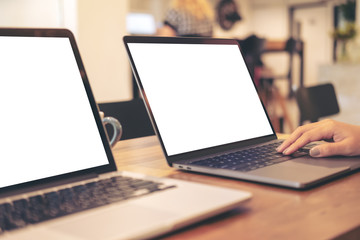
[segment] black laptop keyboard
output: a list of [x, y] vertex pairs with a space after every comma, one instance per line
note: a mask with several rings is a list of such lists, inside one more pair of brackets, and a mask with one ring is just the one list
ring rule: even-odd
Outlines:
[[289, 160], [295, 158], [302, 156], [307, 155], [309, 150], [306, 148], [301, 149], [289, 156], [286, 156], [280, 153], [276, 152], [275, 148], [283, 142], [279, 141], [274, 143], [269, 144], [243, 150], [238, 151], [209, 158], [202, 160], [196, 161], [191, 163], [191, 165], [205, 166], [206, 167], [226, 169], [245, 172], [254, 170]]
[[115, 202], [117, 202], [151, 193], [157, 191], [163, 190], [175, 187], [174, 185], [165, 185], [161, 183], [145, 180], [119, 176], [115, 176], [110, 178], [68, 188], [46, 193], [42, 195], [38, 195], [9, 202], [0, 204], [0, 233], [11, 230], [23, 227], [29, 224], [33, 224], [63, 216], [85, 210]]

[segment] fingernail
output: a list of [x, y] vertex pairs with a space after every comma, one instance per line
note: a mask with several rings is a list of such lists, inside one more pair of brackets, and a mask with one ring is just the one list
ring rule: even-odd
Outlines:
[[310, 151], [310, 156], [315, 157], [320, 155], [320, 150], [319, 149], [315, 147], [316, 148], [312, 148]]
[[287, 154], [288, 150], [289, 149], [286, 149], [282, 152], [285, 156]]

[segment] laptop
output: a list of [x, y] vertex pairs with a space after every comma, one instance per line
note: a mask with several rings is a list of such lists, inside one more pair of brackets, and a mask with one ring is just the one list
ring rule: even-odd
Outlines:
[[0, 97], [2, 116], [0, 123], [1, 141], [0, 162], [0, 238], [5, 239], [133, 239], [154, 237], [236, 207], [252, 196], [248, 192], [166, 178], [157, 178], [135, 173], [117, 171], [114, 159], [74, 38], [70, 31], [62, 29], [0, 29]]
[[310, 145], [306, 146], [291, 156], [284, 156], [274, 150], [282, 142], [277, 138], [266, 111], [261, 101], [243, 58], [238, 41], [233, 39], [199, 38], [173, 38], [159, 37], [125, 36], [124, 41], [133, 71], [153, 125], [161, 144], [165, 156], [169, 165], [177, 169], [217, 175], [293, 188], [307, 188], [323, 182], [329, 179], [356, 169], [360, 167], [360, 159], [343, 157], [315, 159], [311, 158], [308, 153]]

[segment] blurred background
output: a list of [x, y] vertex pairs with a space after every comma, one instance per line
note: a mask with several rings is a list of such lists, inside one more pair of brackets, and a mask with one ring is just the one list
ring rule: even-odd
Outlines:
[[[350, 123], [359, 124], [360, 118], [359, 102], [360, 98], [360, 49], [359, 29], [360, 23], [360, 5], [354, 0], [210, 0], [208, 2], [213, 12], [213, 26], [212, 37], [238, 39], [252, 75], [257, 83], [261, 96], [277, 131], [282, 132], [289, 132], [299, 125], [300, 112], [296, 100], [296, 93], [299, 88], [315, 86], [330, 82], [334, 86], [340, 109], [339, 113], [330, 117]], [[156, 35], [164, 25], [168, 12], [173, 6], [171, 0], [0, 0], [0, 27], [44, 27], [67, 28], [73, 31], [78, 43], [88, 76], [98, 103], [105, 103], [130, 100], [138, 97], [137, 89], [134, 83], [122, 40], [123, 35]]]

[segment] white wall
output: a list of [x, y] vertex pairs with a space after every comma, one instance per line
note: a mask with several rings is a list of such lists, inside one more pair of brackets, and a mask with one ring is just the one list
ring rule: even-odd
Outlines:
[[122, 38], [126, 33], [126, 27], [125, 22], [128, 9], [128, 2], [123, 0], [78, 0], [78, 42], [80, 50], [85, 66], [95, 97], [98, 102], [109, 102], [130, 99], [132, 96], [130, 78], [131, 80], [130, 68], [123, 43]]
[[252, 17], [250, 22], [250, 26], [251, 32], [262, 37], [272, 40], [283, 40], [288, 38], [288, 22], [287, 5], [272, 5], [272, 6], [252, 8]]
[[305, 67], [304, 78], [306, 85], [313, 85], [318, 83], [319, 79], [319, 68], [321, 65], [328, 64], [332, 62], [332, 54], [333, 50], [331, 34], [332, 28], [332, 9], [325, 5], [325, 6], [318, 7], [309, 9], [300, 9], [296, 11], [294, 16], [295, 20], [301, 23], [301, 38], [305, 44], [304, 55], [305, 59], [304, 66]]
[[58, 1], [34, 0], [0, 0], [0, 25], [3, 27], [60, 27], [60, 23], [59, 10], [60, 10]]
[[43, 27], [64, 28], [68, 28], [76, 33], [76, 1], [70, 0], [0, 0], [0, 27]]

